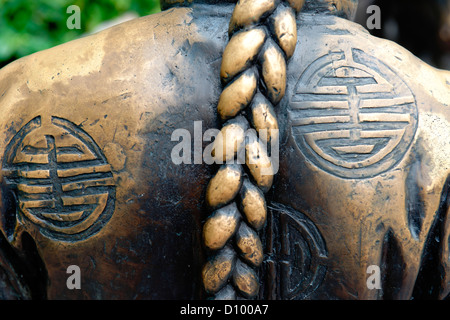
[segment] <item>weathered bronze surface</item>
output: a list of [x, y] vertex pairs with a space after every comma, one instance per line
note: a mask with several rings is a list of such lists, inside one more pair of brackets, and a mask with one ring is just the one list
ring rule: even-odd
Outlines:
[[[213, 295], [216, 299], [245, 298], [274, 299], [383, 299], [444, 298], [449, 294], [450, 122], [450, 73], [430, 67], [394, 43], [370, 36], [361, 26], [351, 22], [358, 2], [354, 0], [259, 1], [181, 1], [162, 1], [164, 11], [19, 59], [0, 70], [0, 140], [1, 178], [0, 297], [46, 299], [202, 299]], [[209, 142], [199, 145], [192, 139], [192, 162], [177, 165], [171, 160], [172, 150], [179, 142], [171, 140], [174, 129], [188, 129], [193, 139], [198, 133], [194, 122], [201, 121], [203, 131], [213, 127], [225, 133], [213, 157], [226, 161], [245, 150], [244, 164], [209, 165], [198, 159]], [[281, 129], [266, 139], [280, 140], [278, 172], [256, 138], [249, 142], [241, 134], [250, 127], [257, 129]], [[73, 264], [81, 269], [81, 289], [67, 288], [67, 268]], [[367, 285], [369, 265], [381, 269], [381, 289], [373, 289]]]

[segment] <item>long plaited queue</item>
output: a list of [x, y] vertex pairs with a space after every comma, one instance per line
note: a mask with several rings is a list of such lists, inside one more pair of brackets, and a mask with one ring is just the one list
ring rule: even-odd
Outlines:
[[[273, 165], [269, 156], [269, 151], [264, 145], [278, 138], [278, 123], [274, 109], [284, 96], [286, 84], [286, 61], [293, 55], [297, 40], [296, 14], [301, 10], [305, 0], [290, 0], [286, 2], [275, 0], [239, 0], [235, 6], [229, 25], [229, 41], [223, 53], [220, 75], [224, 88], [219, 98], [217, 109], [223, 125], [213, 147], [215, 159], [224, 163], [209, 183], [206, 192], [206, 202], [211, 213], [203, 225], [203, 241], [208, 257], [202, 271], [202, 280], [206, 293], [215, 299], [255, 298], [259, 291], [259, 281], [256, 269], [262, 264], [264, 256], [262, 244], [258, 233], [265, 225], [267, 214], [267, 208], [264, 194], [271, 188], [274, 176]], [[244, 160], [246, 168], [232, 160], [239, 156], [241, 152], [245, 152]]]

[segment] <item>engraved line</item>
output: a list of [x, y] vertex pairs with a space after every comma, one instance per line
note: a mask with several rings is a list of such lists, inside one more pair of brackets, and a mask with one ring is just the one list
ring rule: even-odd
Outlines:
[[335, 70], [335, 77], [342, 78], [350, 78], [348, 77], [355, 78], [370, 78], [374, 79], [372, 75], [366, 71], [356, 68], [352, 66], [342, 66]]
[[[410, 123], [404, 122], [361, 122], [358, 126], [351, 123], [328, 123], [305, 125], [297, 125], [293, 124], [292, 127], [294, 136], [298, 134], [301, 135], [317, 132], [325, 132], [331, 130], [358, 130], [361, 132], [372, 132], [379, 131], [390, 132], [396, 130], [404, 131]], [[387, 133], [384, 137], [390, 137]]]
[[28, 155], [24, 153], [18, 153], [14, 159], [12, 163], [15, 164], [25, 163], [36, 164], [48, 164], [49, 162], [48, 155], [46, 154]]
[[58, 154], [57, 157], [57, 162], [60, 163], [67, 163], [78, 162], [86, 160], [93, 160], [97, 159], [94, 154], [82, 153], [84, 154]]
[[[357, 96], [356, 88], [353, 86], [349, 86], [348, 90], [350, 95], [349, 98], [349, 113], [350, 119], [354, 127], [356, 128], [360, 126], [360, 124], [358, 120], [359, 102], [360, 101]], [[353, 138], [357, 139], [357, 131], [352, 131], [350, 132], [351, 138]]]
[[393, 130], [386, 130], [378, 131], [380, 130], [374, 131], [362, 131], [360, 132], [361, 138], [388, 138], [402, 136], [405, 130], [403, 129], [397, 129]]
[[84, 153], [84, 152], [81, 146], [80, 146], [74, 145], [76, 146], [65, 146], [57, 147], [57, 154], [59, 155], [66, 154], [79, 155], [83, 155]]
[[350, 154], [348, 153], [355, 154], [368, 154], [372, 152], [375, 146], [373, 145], [357, 145], [353, 146], [348, 146], [332, 147], [332, 149], [341, 154]]
[[393, 88], [392, 85], [388, 84], [375, 84], [373, 85], [368, 85], [360, 86], [356, 86], [358, 94], [359, 93], [384, 93], [391, 92]]
[[102, 193], [100, 194], [88, 195], [80, 197], [69, 197], [63, 196], [62, 198], [64, 206], [84, 205], [87, 204], [97, 204], [99, 200], [99, 198], [106, 196], [107, 198], [108, 194], [109, 193]]
[[90, 187], [105, 186], [113, 186], [115, 181], [111, 178], [105, 178], [103, 179], [91, 180], [87, 181], [83, 181], [71, 183], [63, 184], [61, 189], [65, 192], [69, 191], [82, 189]]
[[50, 207], [54, 208], [55, 206], [55, 200], [35, 200], [27, 201], [21, 200], [20, 202], [20, 206], [22, 209], [27, 208], [46, 208]]
[[322, 87], [327, 86], [340, 86], [344, 85], [347, 86], [351, 85], [356, 86], [375, 85], [376, 83], [375, 79], [372, 77], [357, 78], [351, 77], [338, 77], [340, 78], [334, 77], [323, 77], [319, 82], [318, 86]]
[[405, 114], [383, 113], [359, 113], [359, 118], [361, 122], [410, 122], [411, 117], [409, 114]]
[[398, 130], [396, 129], [405, 130], [410, 124], [410, 122], [396, 122], [382, 121], [378, 121], [376, 122], [361, 122], [361, 131], [381, 131]]
[[302, 136], [305, 134], [317, 132], [339, 131], [348, 131], [354, 129], [355, 129], [351, 124], [347, 123], [339, 123], [335, 124], [319, 124], [303, 126], [292, 126], [293, 133], [294, 137], [298, 135]]
[[407, 104], [414, 103], [414, 97], [410, 96], [408, 97], [401, 97], [389, 99], [381, 99], [361, 100], [360, 107], [361, 108], [375, 108], [390, 107], [394, 107]]
[[49, 170], [36, 170], [26, 171], [18, 170], [18, 174], [20, 178], [21, 177], [31, 179], [43, 179], [50, 178], [50, 174]]
[[18, 190], [27, 193], [32, 194], [47, 193], [51, 193], [53, 188], [51, 187], [53, 186], [32, 186], [24, 184], [18, 184], [17, 186]]
[[342, 101], [299, 101], [291, 102], [290, 106], [295, 110], [296, 109], [304, 110], [307, 109], [348, 109], [348, 102], [344, 100]]
[[24, 154], [31, 155], [46, 155], [48, 151], [48, 148], [44, 148], [36, 147], [30, 145], [26, 145], [28, 146], [23, 147], [22, 151]]
[[349, 138], [350, 136], [350, 130], [344, 130], [340, 131], [327, 131], [310, 133], [306, 133], [305, 135], [305, 139], [308, 139], [308, 137], [312, 137], [310, 138], [316, 140], [334, 139], [345, 138]]
[[322, 94], [337, 94], [348, 95], [348, 87], [346, 86], [317, 86], [313, 88], [315, 89], [307, 93]]
[[293, 126], [301, 126], [308, 125], [321, 124], [325, 124], [332, 123], [330, 124], [339, 123], [346, 123], [350, 121], [350, 117], [348, 116], [330, 116], [326, 117], [312, 117], [300, 119], [293, 120]]
[[57, 221], [75, 221], [80, 220], [84, 212], [85, 211], [76, 211], [78, 212], [64, 213], [47, 213], [41, 212], [40, 214], [45, 218]]
[[303, 93], [301, 94], [296, 94], [292, 97], [292, 101], [290, 102], [299, 102], [308, 101], [327, 102], [331, 100], [334, 101], [343, 101], [347, 102], [348, 96], [349, 95], [343, 94], [339, 94], [335, 93], [331, 94], [309, 93]]
[[93, 173], [101, 173], [110, 172], [111, 168], [109, 164], [108, 165], [96, 166], [86, 167], [74, 168], [63, 170], [58, 170], [57, 172], [59, 177], [63, 178], [76, 176], [79, 175]]

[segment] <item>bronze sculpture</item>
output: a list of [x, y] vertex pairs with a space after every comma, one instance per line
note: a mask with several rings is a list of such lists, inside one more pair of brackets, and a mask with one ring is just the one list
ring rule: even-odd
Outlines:
[[[358, 2], [353, 0], [261, 1], [205, 1], [162, 1], [164, 11], [18, 60], [0, 70], [0, 85], [2, 170], [0, 263], [5, 271], [2, 294], [4, 298], [93, 299], [196, 299], [204, 297], [278, 299], [377, 299], [444, 298], [448, 295], [448, 228], [450, 156], [450, 74], [428, 66], [397, 45], [374, 37], [350, 21]], [[179, 127], [195, 132], [194, 121], [202, 121], [203, 128], [217, 128], [234, 133], [220, 141], [214, 155], [224, 161], [234, 158], [241, 148], [245, 150], [245, 165], [174, 164], [171, 160], [173, 131]], [[279, 129], [279, 136], [268, 136], [265, 141], [280, 140], [278, 174], [261, 173], [262, 169], [274, 170], [264, 150], [241, 135], [249, 128]], [[81, 290], [67, 288], [67, 267], [74, 265], [81, 269]], [[381, 272], [381, 289], [369, 288], [367, 269], [377, 265]], [[194, 158], [205, 147], [206, 140], [201, 147], [194, 145]]]

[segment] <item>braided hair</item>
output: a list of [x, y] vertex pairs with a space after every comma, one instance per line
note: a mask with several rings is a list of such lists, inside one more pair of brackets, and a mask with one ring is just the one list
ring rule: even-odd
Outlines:
[[[259, 282], [257, 268], [261, 266], [264, 257], [262, 244], [258, 233], [265, 225], [267, 214], [267, 208], [264, 194], [271, 188], [274, 176], [273, 165], [269, 156], [270, 150], [264, 146], [278, 139], [278, 123], [274, 109], [285, 94], [286, 82], [286, 62], [293, 55], [297, 41], [296, 13], [300, 12], [305, 0], [238, 0], [231, 17], [228, 33], [229, 41], [223, 53], [220, 74], [223, 87], [217, 106], [217, 110], [223, 125], [218, 136], [214, 142], [213, 157], [223, 163], [208, 184], [206, 192], [206, 202], [210, 213], [203, 226], [203, 243], [206, 249], [208, 258], [202, 270], [202, 282], [207, 295], [219, 300], [245, 298], [250, 299], [256, 297], [259, 291]], [[233, 161], [244, 152], [246, 157], [240, 162]]]

